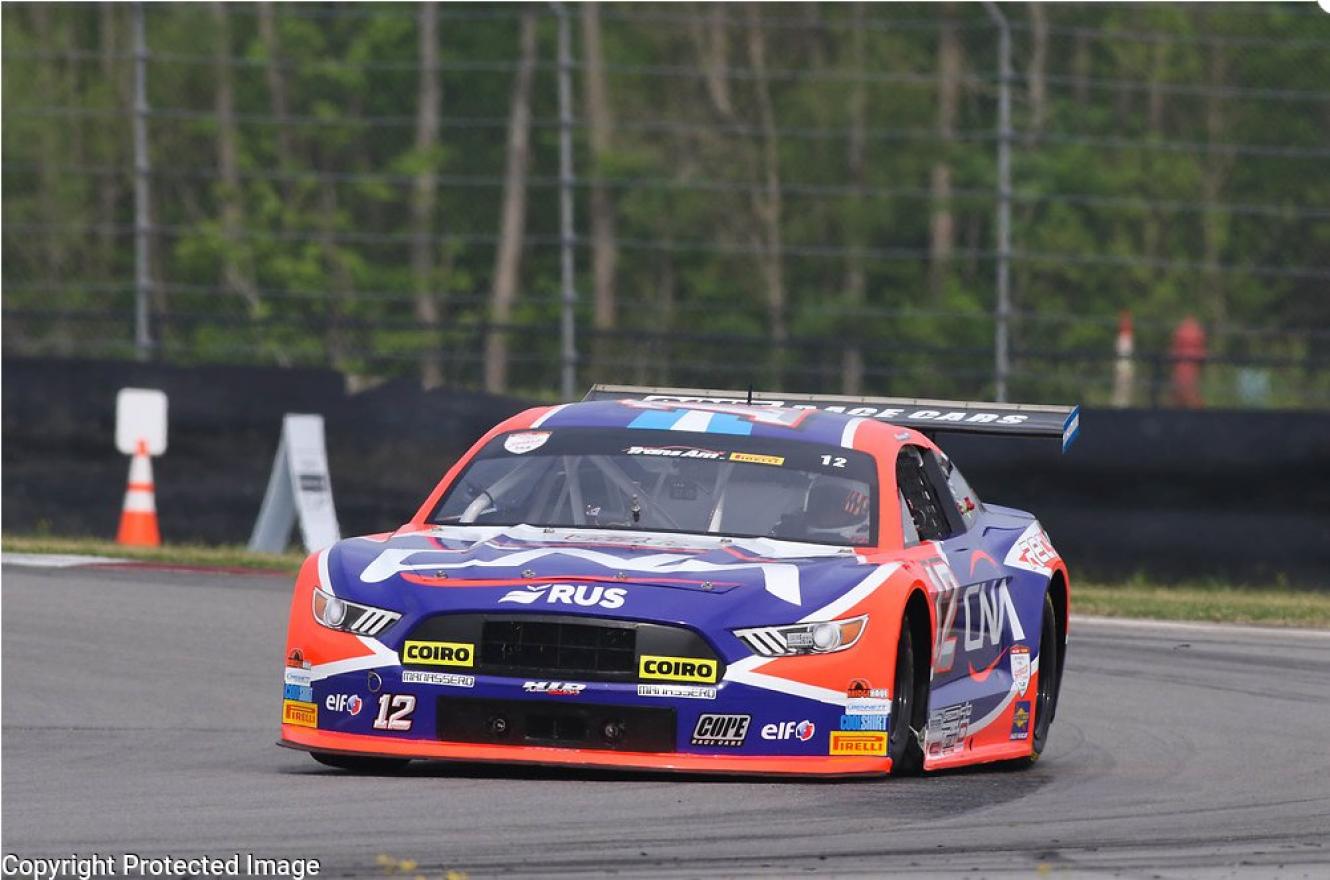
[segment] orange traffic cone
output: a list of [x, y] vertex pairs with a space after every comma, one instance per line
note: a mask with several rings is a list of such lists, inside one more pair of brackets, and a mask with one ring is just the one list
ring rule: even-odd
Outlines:
[[155, 493], [150, 456], [145, 441], [139, 440], [131, 462], [117, 539], [121, 545], [157, 547], [161, 545], [155, 502]]

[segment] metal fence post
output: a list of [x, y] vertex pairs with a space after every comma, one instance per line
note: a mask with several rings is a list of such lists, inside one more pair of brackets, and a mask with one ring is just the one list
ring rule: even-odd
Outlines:
[[566, 5], [561, 2], [552, 3], [557, 17], [558, 31], [559, 176], [560, 186], [560, 231], [562, 295], [561, 300], [561, 392], [563, 400], [572, 400], [575, 394], [577, 355], [575, 343], [575, 240], [573, 190], [574, 185], [572, 132], [573, 120], [571, 72], [572, 67], [570, 26]]
[[992, 0], [985, 0], [985, 7], [999, 28], [999, 90], [996, 229], [997, 246], [995, 328], [994, 351], [995, 397], [998, 402], [1006, 402], [1008, 398], [1009, 356], [1010, 279], [1011, 236], [1010, 223], [1011, 201], [1011, 168], [1010, 146], [1012, 137], [1010, 84], [1012, 79], [1010, 27], [1006, 17]]
[[137, 358], [143, 362], [150, 358], [153, 346], [149, 324], [149, 298], [152, 283], [150, 273], [150, 180], [151, 168], [147, 136], [148, 103], [147, 98], [147, 51], [143, 2], [135, 2], [132, 7], [134, 68], [133, 87], [134, 91], [133, 108], [135, 282], [135, 348]]

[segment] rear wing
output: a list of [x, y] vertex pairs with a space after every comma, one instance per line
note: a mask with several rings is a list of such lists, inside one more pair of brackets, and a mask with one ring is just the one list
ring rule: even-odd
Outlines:
[[675, 403], [701, 403], [810, 409], [874, 419], [918, 430], [931, 436], [935, 432], [990, 434], [1011, 436], [1060, 438], [1063, 453], [1071, 446], [1079, 431], [1079, 406], [1058, 406], [919, 399], [773, 393], [707, 389], [684, 389], [596, 384], [584, 397], [585, 401], [626, 399]]

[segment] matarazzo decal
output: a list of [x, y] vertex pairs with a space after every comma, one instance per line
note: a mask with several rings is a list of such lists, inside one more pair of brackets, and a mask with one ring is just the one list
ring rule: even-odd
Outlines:
[[1006, 565], [1048, 576], [1053, 572], [1052, 563], [1060, 557], [1040, 525], [1037, 521], [1030, 524], [1016, 541], [1004, 559]]

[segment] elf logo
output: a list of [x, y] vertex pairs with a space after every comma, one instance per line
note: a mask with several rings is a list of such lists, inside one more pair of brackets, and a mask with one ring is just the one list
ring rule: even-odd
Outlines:
[[353, 694], [331, 694], [326, 697], [325, 702], [326, 709], [333, 712], [346, 712], [353, 716], [358, 715], [363, 706], [363, 701], [360, 696]]
[[809, 720], [797, 721], [789, 721], [767, 724], [761, 728], [761, 737], [766, 740], [787, 740], [793, 738], [805, 743], [815, 735], [815, 724]]
[[548, 584], [512, 590], [499, 599], [500, 603], [514, 603], [528, 605], [543, 601], [547, 604], [558, 604], [615, 609], [623, 606], [627, 591], [623, 588], [592, 585]]

